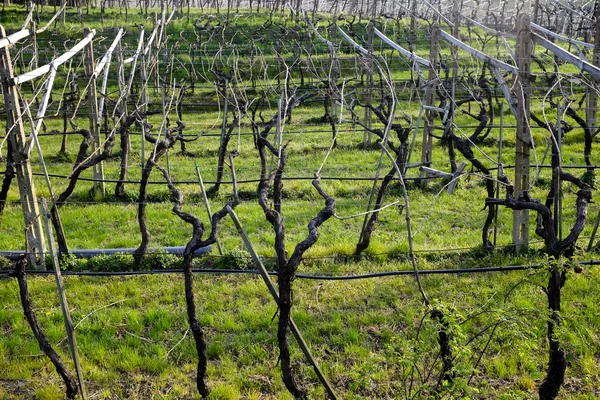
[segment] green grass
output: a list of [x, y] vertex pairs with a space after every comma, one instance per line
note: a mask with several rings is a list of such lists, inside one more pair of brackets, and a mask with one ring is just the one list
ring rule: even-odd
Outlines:
[[[194, 376], [196, 357], [186, 318], [182, 276], [175, 275], [122, 278], [64, 278], [74, 321], [88, 392], [101, 398], [162, 396], [166, 398], [189, 398], [195, 396]], [[296, 281], [294, 317], [321, 366], [342, 398], [401, 398], [413, 362], [420, 368], [430, 369], [437, 353], [436, 324], [424, 317], [413, 277], [341, 282]], [[459, 388], [450, 397], [501, 398], [506, 395], [533, 397], [536, 385], [544, 375], [546, 352], [543, 294], [537, 285], [539, 271], [521, 283], [524, 273], [513, 273], [423, 277], [424, 288], [436, 304], [445, 308], [451, 321], [458, 379], [468, 379], [490, 333], [476, 334], [494, 324], [498, 326], [469, 387]], [[272, 319], [276, 308], [260, 278], [245, 276], [214, 276], [198, 275], [195, 284], [200, 320], [204, 327], [208, 343], [209, 367], [208, 377], [215, 398], [287, 398], [277, 366], [276, 324]], [[568, 361], [567, 383], [561, 398], [572, 399], [597, 395], [599, 370], [598, 355], [600, 315], [596, 306], [600, 298], [596, 289], [600, 276], [598, 269], [591, 268], [582, 275], [569, 274], [564, 295], [565, 328], [560, 337], [565, 339]], [[0, 298], [3, 305], [0, 322], [5, 337], [0, 346], [0, 372], [5, 398], [61, 398], [61, 384], [45, 357], [41, 356], [22, 314], [15, 280], [2, 280]], [[30, 286], [40, 321], [52, 342], [67, 359], [68, 351], [53, 278], [29, 278]], [[307, 384], [312, 398], [322, 398], [323, 391], [295, 343], [292, 347], [294, 363], [303, 382]], [[360, 263], [337, 267], [349, 271], [375, 268], [384, 270], [402, 267], [394, 263]], [[333, 267], [330, 263], [316, 266], [309, 264], [306, 269]], [[440, 364], [435, 362], [432, 375], [434, 380]], [[430, 380], [422, 389], [430, 388]]]
[[[413, 383], [413, 397], [426, 399], [439, 370], [436, 324], [426, 317], [412, 277], [342, 282], [297, 280], [294, 284], [294, 317], [317, 359], [342, 398], [404, 398], [414, 367], [432, 371], [431, 379]], [[75, 325], [88, 391], [98, 398], [193, 398], [196, 355], [186, 319], [182, 276], [158, 276], [127, 278], [64, 278]], [[535, 397], [536, 388], [544, 374], [547, 356], [545, 297], [540, 288], [546, 281], [543, 271], [500, 273], [423, 276], [424, 287], [435, 305], [445, 310], [451, 325], [458, 383], [444, 394], [448, 398], [507, 399]], [[199, 318], [206, 332], [210, 362], [208, 375], [215, 399], [289, 398], [279, 376], [274, 303], [259, 277], [198, 275], [195, 284]], [[442, 182], [431, 182], [425, 189], [408, 184], [416, 257], [421, 269], [458, 268], [543, 263], [539, 239], [532, 234], [532, 250], [516, 256], [503, 247], [511, 244], [512, 213], [500, 209], [496, 252], [480, 250], [486, 191], [480, 176], [463, 177], [453, 196], [442, 190]], [[360, 273], [408, 269], [405, 216], [392, 206], [382, 212], [364, 261], [352, 260], [363, 218], [331, 219], [320, 228], [320, 239], [308, 252], [299, 273]], [[563, 293], [563, 328], [560, 333], [568, 358], [567, 382], [561, 393], [565, 399], [598, 398], [600, 368], [599, 270], [592, 266], [582, 274], [570, 274]], [[51, 366], [38, 348], [20, 309], [16, 281], [0, 280], [0, 398], [63, 398], [62, 385]], [[114, 183], [107, 184], [108, 195], [104, 200], [93, 193], [90, 181], [80, 181], [69, 203], [60, 209], [70, 248], [138, 247], [140, 239], [136, 219], [137, 186], [126, 184], [128, 201], [120, 202], [113, 197]], [[343, 217], [365, 212], [372, 184], [367, 181], [338, 181], [330, 177], [362, 178], [374, 176], [381, 153], [377, 146], [362, 148], [362, 130], [346, 122], [321, 174], [323, 189], [337, 199], [337, 214]], [[205, 182], [215, 179], [221, 116], [213, 105], [183, 110], [188, 133], [206, 133], [186, 147], [192, 157], [170, 151], [167, 164], [177, 185], [184, 194], [184, 209], [208, 222], [193, 165], [196, 160]], [[215, 62], [227, 66], [232, 60], [229, 50], [264, 52], [251, 64], [250, 56], [241, 57], [241, 87], [250, 86], [253, 77], [274, 87], [266, 94], [271, 106], [262, 112], [267, 120], [276, 112], [277, 89], [273, 31], [264, 27], [268, 15], [243, 13], [221, 35], [230, 46]], [[289, 156], [286, 177], [311, 177], [324, 160], [332, 137], [321, 120], [323, 105], [317, 101], [298, 108], [283, 132]], [[116, 10], [109, 10], [102, 20], [96, 8], [81, 20], [70, 10], [66, 25], [38, 37], [38, 42], [70, 47], [81, 38], [82, 25], [98, 29], [97, 58], [113, 37], [115, 26], [125, 26], [129, 32], [123, 47], [129, 55], [135, 50], [136, 23], [143, 23], [148, 34], [152, 25], [134, 9], [126, 22]], [[147, 217], [154, 247], [186, 245], [192, 230], [171, 212], [170, 196], [160, 174], [152, 173]], [[322, 207], [322, 201], [307, 179], [284, 181], [284, 213], [288, 251], [306, 236], [306, 225]], [[273, 232], [256, 200], [256, 182], [239, 184], [242, 202], [236, 211], [253, 244], [270, 269], [273, 265]], [[54, 346], [67, 359], [68, 349], [52, 278], [29, 278], [38, 318]], [[227, 257], [212, 256], [194, 261], [197, 267], [252, 268], [242, 242], [230, 219], [223, 220], [219, 237]], [[25, 240], [18, 191], [14, 183], [0, 225], [0, 250], [23, 249]], [[200, 53], [195, 55], [197, 88], [186, 95], [186, 103], [214, 103], [217, 99], [206, 55], [220, 44], [218, 35], [202, 42]], [[67, 157], [59, 155], [61, 136], [48, 134], [40, 139], [49, 173], [68, 175], [81, 138], [69, 135]], [[172, 77], [185, 79], [192, 57], [188, 47], [197, 39], [185, 15], [168, 27], [169, 40], [181, 40], [180, 66]], [[250, 135], [240, 135], [236, 172], [239, 181], [258, 179], [258, 156]], [[345, 47], [339, 54], [347, 91], [363, 89], [354, 52]], [[94, 270], [131, 268], [131, 256], [103, 257], [62, 267]], [[563, 163], [583, 164], [583, 132], [576, 128], [564, 137]], [[324, 398], [324, 392], [295, 344], [292, 354], [300, 379], [309, 386], [311, 398]], [[514, 118], [505, 106], [502, 163], [514, 164]], [[492, 168], [498, 152], [499, 131], [496, 127], [475, 153]], [[140, 179], [142, 159], [139, 129], [133, 129], [129, 179]], [[549, 164], [549, 156], [542, 160], [550, 139], [548, 132], [532, 127], [539, 163]], [[564, 236], [575, 220], [574, 197], [565, 184]], [[395, 80], [410, 79], [406, 63], [385, 50]], [[543, 169], [531, 192], [533, 197], [543, 199], [550, 187], [550, 172]], [[13, 6], [1, 15], [4, 26], [14, 32], [25, 13]], [[419, 102], [414, 98], [399, 100], [397, 118], [403, 113], [417, 119]], [[120, 168], [118, 142], [113, 157], [104, 163], [106, 178], [117, 179]], [[326, 71], [330, 57], [321, 43], [312, 49], [318, 72]], [[146, 263], [146, 269], [180, 266], [173, 258], [158, 254]], [[434, 168], [449, 171], [447, 149], [434, 145]], [[585, 247], [600, 207], [591, 203], [588, 222], [578, 245]], [[388, 22], [383, 30], [402, 44], [408, 26]], [[210, 201], [213, 212], [231, 197], [231, 186], [225, 185]], [[470, 135], [474, 121], [462, 114], [456, 117], [460, 135]], [[418, 33], [417, 54], [428, 57], [427, 34], [423, 25]], [[55, 84], [51, 109], [55, 111], [66, 76], [62, 69]], [[47, 132], [62, 132], [62, 117], [46, 118]], [[395, 183], [385, 195], [385, 204], [401, 199], [402, 191]], [[531, 110], [541, 116], [543, 92], [535, 91]], [[50, 197], [43, 177], [35, 177], [39, 196]], [[301, 92], [317, 85], [320, 77], [307, 75]], [[82, 104], [76, 124], [87, 127], [86, 104]], [[60, 194], [67, 181], [51, 177], [53, 191]], [[27, 70], [27, 50], [18, 58], [17, 73]], [[40, 159], [34, 150], [31, 162], [35, 172], [41, 173]], [[577, 252], [578, 259], [598, 258], [598, 249], [591, 253]], [[421, 137], [419, 133], [412, 161], [419, 161]], [[291, 26], [290, 17], [277, 15], [274, 22]], [[364, 39], [365, 23], [355, 25], [356, 36]], [[52, 59], [53, 49], [41, 54], [40, 65]], [[495, 325], [494, 335], [478, 365], [477, 361]], [[53, 8], [44, 6], [40, 21], [49, 19]], [[267, 39], [253, 47], [250, 38], [262, 35]], [[115, 97], [117, 83], [109, 81], [109, 97]], [[251, 132], [248, 119], [242, 122], [240, 133]], [[293, 57], [293, 48], [282, 50], [287, 61]], [[153, 101], [160, 101], [160, 92], [149, 91]], [[157, 116], [149, 120], [157, 129], [162, 119]], [[594, 158], [600, 150], [597, 138], [592, 151]], [[231, 140], [229, 150], [237, 149], [237, 137]], [[190, 20], [206, 17], [194, 10]], [[574, 72], [572, 67], [561, 65], [561, 72]], [[411, 92], [398, 83], [399, 94]], [[385, 159], [382, 174], [392, 168]], [[418, 176], [418, 170], [409, 170], [408, 178]], [[320, 21], [319, 30], [324, 34], [326, 22]], [[443, 55], [451, 54], [448, 46], [442, 46]], [[469, 67], [469, 59], [461, 60], [461, 67]], [[294, 83], [299, 84], [299, 73], [293, 72]], [[283, 39], [292, 41], [291, 28]], [[491, 44], [485, 51], [496, 54]], [[91, 179], [91, 170], [81, 175]], [[24, 87], [26, 97], [33, 88]], [[256, 91], [246, 90], [251, 99]]]

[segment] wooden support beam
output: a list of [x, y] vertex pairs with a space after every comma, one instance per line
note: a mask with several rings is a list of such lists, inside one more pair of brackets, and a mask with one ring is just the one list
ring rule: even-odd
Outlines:
[[20, 40], [29, 36], [30, 34], [30, 30], [28, 29], [23, 29], [0, 39], [0, 48], [3, 48], [15, 43]]
[[573, 39], [556, 33], [539, 25], [532, 23], [531, 25], [534, 30], [541, 32], [551, 37], [565, 42], [573, 45], [580, 46], [585, 48], [594, 49], [594, 44], [589, 43]]
[[534, 33], [531, 33], [531, 36], [534, 41], [552, 52], [557, 56], [579, 68], [581, 70], [589, 73], [592, 77], [596, 79], [600, 79], [600, 68], [580, 58], [565, 50], [557, 45], [542, 37]]
[[466, 16], [461, 14], [461, 17], [471, 24], [475, 25], [489, 33], [495, 36], [500, 37], [502, 41], [510, 55], [514, 58], [515, 57], [515, 53], [506, 40], [506, 36], [513, 39], [517, 39], [514, 35], [507, 33], [500, 32], [486, 26]]
[[[530, 62], [533, 43], [529, 15], [523, 14], [517, 19], [517, 44], [516, 59], [519, 72], [515, 87], [517, 107], [517, 117], [515, 167], [515, 196], [519, 196], [529, 189], [530, 149], [532, 139], [529, 122], [530, 116]], [[517, 252], [523, 247], [528, 246], [529, 236], [529, 214], [528, 210], [514, 211], [513, 212], [513, 244]]]
[[429, 67], [430, 65], [429, 61], [423, 58], [418, 56], [412, 52], [402, 47], [390, 39], [381, 32], [376, 28], [374, 28], [374, 33], [379, 37], [386, 43], [396, 50], [402, 55], [410, 59], [410, 61], [424, 66]]
[[[85, 48], [84, 67], [86, 79], [89, 79], [87, 94], [88, 108], [89, 126], [90, 132], [94, 138], [94, 145], [93, 147], [94, 153], [101, 151], [101, 145], [98, 120], [98, 104], [96, 82], [95, 66], [93, 50], [93, 43], [91, 39]], [[99, 194], [104, 198], [106, 191], [104, 177], [103, 161], [94, 165], [93, 169], [94, 175], [94, 192]], [[84, 36], [88, 36], [91, 32], [88, 28], [84, 28]]]
[[440, 36], [452, 44], [468, 52], [472, 55], [479, 59], [487, 62], [494, 67], [498, 68], [514, 73], [518, 73], [518, 68], [499, 60], [471, 47], [443, 30], [440, 30]]
[[14, 85], [21, 84], [41, 76], [49, 72], [51, 67], [57, 68], [75, 55], [91, 42], [96, 32], [94, 29], [88, 31], [88, 32], [84, 39], [55, 59], [50, 63], [38, 68], [20, 75], [12, 78]]
[[[107, 95], [107, 84], [109, 73], [109, 68], [113, 53], [118, 44], [120, 44], [120, 41], [125, 31], [121, 28], [118, 32], [113, 42], [101, 60], [96, 67], [93, 74], [97, 77], [104, 71], [99, 102], [98, 106], [97, 123], [98, 128], [101, 123], [102, 116], [104, 111], [104, 106]], [[119, 85], [121, 82], [119, 79]]]
[[349, 43], [358, 51], [367, 56], [369, 55], [369, 51], [355, 41], [347, 34], [337, 25], [335, 25], [335, 26], [344, 39]]
[[[6, 134], [13, 153], [14, 166], [18, 184], [20, 197], [24, 218], [27, 249], [29, 260], [34, 268], [44, 268], [45, 244], [43, 226], [40, 216], [37, 195], [27, 149], [27, 138], [25, 133], [18, 93], [15, 86], [12, 63], [8, 46], [0, 49], [0, 79], [6, 114]], [[0, 39], [6, 37], [4, 28], [0, 25]], [[39, 256], [41, 262], [36, 261]]]
[[334, 43], [328, 40], [321, 35], [308, 18], [308, 17], [305, 11], [305, 21], [311, 28], [316, 37], [321, 41], [327, 44], [327, 45], [330, 49], [330, 53], [331, 52], [331, 48], [335, 47]]

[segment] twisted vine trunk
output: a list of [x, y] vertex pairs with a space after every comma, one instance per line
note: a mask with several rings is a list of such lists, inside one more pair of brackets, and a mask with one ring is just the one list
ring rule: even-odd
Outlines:
[[556, 334], [558, 328], [561, 324], [561, 291], [566, 279], [565, 273], [561, 272], [559, 261], [562, 256], [572, 257], [577, 240], [584, 228], [587, 220], [588, 206], [592, 198], [592, 193], [589, 185], [573, 175], [561, 171], [559, 179], [573, 183], [581, 189], [577, 193], [577, 212], [576, 221], [566, 239], [559, 240], [554, 227], [554, 220], [549, 207], [551, 203], [545, 204], [530, 198], [527, 192], [516, 199], [512, 197], [512, 187], [507, 195], [507, 199], [503, 200], [488, 198], [486, 204], [503, 205], [514, 210], [532, 210], [537, 212], [536, 234], [544, 239], [545, 251], [552, 259], [549, 271], [550, 275], [547, 286], [544, 290], [546, 294], [551, 315], [548, 322], [549, 356], [547, 373], [539, 389], [540, 400], [553, 400], [557, 397], [564, 380], [565, 371], [567, 367], [565, 353]]
[[436, 309], [431, 312], [431, 317], [439, 322], [440, 326], [438, 330], [438, 340], [440, 347], [440, 354], [442, 362], [442, 369], [438, 385], [445, 381], [451, 383], [454, 381], [453, 363], [452, 350], [450, 342], [450, 337], [448, 333], [449, 328], [449, 324], [445, 317], [444, 313], [440, 310]]
[[53, 348], [43, 331], [37, 319], [32, 303], [28, 288], [26, 276], [24, 269], [24, 263], [19, 262], [13, 274], [16, 278], [18, 282], [21, 302], [25, 316], [39, 345], [40, 348], [53, 364], [57, 372], [61, 377], [66, 387], [66, 393], [67, 399], [75, 399], [78, 392], [78, 386], [76, 380], [67, 368], [65, 364]]
[[[378, 220], [379, 211], [374, 211], [371, 215], [366, 225], [362, 235], [356, 247], [355, 254], [358, 255], [360, 254], [369, 247], [372, 234], [375, 229], [375, 226]], [[377, 210], [381, 207], [385, 191], [390, 183], [391, 183], [395, 174], [395, 168], [392, 168], [385, 176], [382, 181], [378, 192], [374, 209]]]
[[584, 131], [584, 160], [587, 167], [588, 174], [594, 174], [594, 171], [592, 159], [592, 151], [593, 141], [595, 137], [598, 133], [595, 129], [595, 127], [591, 127], [587, 124], [586, 120], [579, 116], [575, 110], [571, 107], [567, 107], [565, 110], [565, 113], [576, 121]]
[[561, 274], [557, 264], [551, 268], [547, 289], [546, 289], [548, 304], [551, 314], [548, 324], [549, 355], [548, 368], [546, 376], [539, 390], [540, 400], [552, 400], [556, 398], [563, 383], [567, 365], [565, 353], [561, 346], [556, 334], [556, 330], [561, 324], [560, 318], [561, 300], [561, 289], [564, 283], [564, 278]]
[[[261, 177], [258, 189], [259, 193], [258, 201], [268, 222], [272, 225], [275, 235], [275, 249], [277, 256], [277, 263], [279, 298], [279, 315], [277, 336], [280, 355], [279, 359], [281, 366], [283, 382], [290, 393], [296, 398], [305, 398], [307, 394], [305, 389], [301, 388], [294, 376], [290, 354], [288, 339], [289, 328], [293, 301], [292, 284], [298, 267], [302, 261], [303, 255], [318, 239], [319, 235], [318, 228], [335, 213], [335, 200], [324, 192], [320, 186], [320, 178], [316, 176], [312, 183], [316, 190], [325, 200], [325, 207], [308, 223], [308, 235], [303, 241], [297, 244], [290, 258], [288, 260], [285, 244], [285, 227], [282, 215], [282, 195], [283, 189], [282, 178], [287, 159], [285, 146], [276, 149], [267, 139], [268, 132], [279, 122], [275, 116], [268, 123], [263, 126], [262, 132], [256, 135], [257, 145], [260, 158], [261, 172]], [[267, 150], [278, 158], [277, 168], [272, 176], [267, 177]], [[293, 108], [308, 96], [304, 96], [296, 100], [292, 99], [281, 114], [282, 120], [290, 115]], [[273, 208], [269, 206], [268, 195], [272, 183], [273, 190]]]
[[6, 203], [8, 192], [10, 188], [12, 181], [16, 175], [16, 173], [13, 165], [14, 161], [12, 155], [12, 147], [9, 140], [8, 142], [7, 147], [7, 162], [6, 167], [5, 174], [0, 191], [0, 223], [2, 218], [3, 213]]
[[[192, 237], [185, 247], [183, 256], [184, 268], [184, 280], [186, 304], [186, 308], [190, 329], [194, 338], [198, 359], [196, 380], [196, 384], [199, 394], [204, 398], [208, 396], [210, 391], [206, 378], [207, 365], [208, 361], [206, 350], [206, 342], [204, 336], [204, 332], [198, 319], [194, 297], [192, 262], [194, 256], [194, 252], [199, 248], [208, 246], [216, 242], [219, 222], [227, 215], [227, 207], [235, 208], [239, 203], [234, 173], [234, 201], [227, 203], [225, 207], [213, 214], [211, 219], [212, 227], [211, 234], [206, 240], [202, 240], [204, 229], [203, 223], [198, 218], [191, 214], [182, 211], [183, 196], [181, 192], [175, 188], [167, 171], [161, 167], [155, 164], [156, 168], [160, 170], [165, 178], [171, 193], [173, 205], [173, 212], [182, 220], [192, 225], [193, 229]], [[233, 163], [231, 162], [231, 167], [233, 172]]]
[[[115, 189], [115, 196], [118, 198], [123, 198], [125, 195], [125, 182], [127, 179], [127, 170], [129, 162], [130, 145], [129, 130], [130, 126], [135, 122], [135, 118], [127, 117], [127, 120], [121, 125], [119, 130], [121, 155], [119, 180], [116, 184]], [[130, 125], [128, 123], [131, 121]]]
[[137, 218], [142, 240], [139, 246], [134, 253], [134, 261], [137, 266], [140, 265], [143, 257], [147, 252], [151, 236], [147, 225], [146, 210], [147, 194], [148, 184], [151, 173], [156, 161], [166, 153], [169, 148], [173, 147], [177, 140], [177, 136], [169, 136], [163, 141], [158, 141], [155, 148], [151, 153], [147, 160], [143, 169], [140, 184], [138, 199], [138, 213]]
[[216, 180], [214, 185], [207, 191], [210, 193], [218, 193], [223, 179], [224, 171], [225, 160], [227, 155], [227, 147], [231, 139], [233, 131], [236, 127], [238, 127], [241, 121], [241, 116], [236, 115], [234, 119], [224, 134], [220, 143], [218, 154], [218, 160]]

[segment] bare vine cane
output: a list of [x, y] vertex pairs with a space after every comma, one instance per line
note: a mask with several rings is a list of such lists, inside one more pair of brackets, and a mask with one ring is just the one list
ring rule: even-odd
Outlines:
[[[423, 286], [420, 279], [418, 267], [414, 251], [414, 247], [410, 211], [410, 204], [405, 183], [399, 167], [394, 158], [386, 147], [387, 141], [383, 141], [379, 144], [384, 154], [389, 158], [397, 174], [403, 193], [409, 250], [409, 256], [413, 268], [415, 279], [425, 307], [430, 310], [430, 301], [424, 290]], [[438, 309], [431, 309], [429, 313], [431, 317], [439, 321], [440, 325], [438, 332], [438, 339], [440, 347], [440, 353], [442, 360], [442, 368], [438, 385], [443, 380], [450, 382], [454, 380], [452, 349], [450, 343], [450, 338], [448, 332], [449, 324], [442, 310]], [[390, 87], [391, 101], [389, 121], [385, 128], [384, 137], [388, 136], [394, 117], [396, 105], [396, 98], [388, 68], [387, 75], [381, 74], [386, 77], [385, 82]]]

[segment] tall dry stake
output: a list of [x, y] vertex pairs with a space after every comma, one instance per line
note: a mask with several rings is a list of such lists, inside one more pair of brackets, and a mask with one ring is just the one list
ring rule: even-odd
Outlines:
[[[517, 103], [515, 165], [515, 196], [520, 196], [529, 189], [530, 148], [532, 139], [529, 122], [530, 114], [530, 62], [532, 46], [530, 19], [529, 14], [519, 15], [517, 22], [517, 44], [516, 59], [519, 73], [515, 88]], [[513, 210], [513, 244], [517, 252], [529, 244], [529, 214], [527, 209]]]
[[[15, 86], [12, 80], [14, 76], [12, 63], [8, 45], [0, 49], [0, 78], [7, 119], [6, 123], [8, 142], [11, 157], [14, 164], [14, 173], [18, 181], [20, 200], [24, 217], [27, 248], [30, 263], [37, 268], [44, 268], [45, 241], [39, 210], [37, 195], [27, 150], [28, 144], [21, 116], [20, 100]], [[4, 28], [0, 25], [0, 39], [6, 37]], [[41, 258], [38, 264], [37, 257]]]

